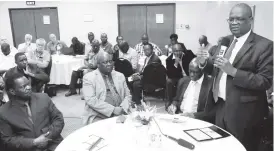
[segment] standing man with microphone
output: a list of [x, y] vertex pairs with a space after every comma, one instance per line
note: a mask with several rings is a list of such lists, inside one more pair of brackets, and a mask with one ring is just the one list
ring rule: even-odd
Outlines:
[[232, 35], [225, 37], [230, 39], [230, 44], [223, 56], [222, 49], [216, 51], [217, 54], [211, 57], [207, 57], [201, 51], [198, 55], [201, 67], [203, 68], [204, 72], [213, 73], [214, 78], [213, 89], [213, 95], [216, 102], [216, 125], [226, 130], [236, 137], [245, 147], [249, 151], [255, 151], [257, 150], [260, 138], [260, 127], [264, 117], [267, 113], [267, 105], [266, 90], [270, 88], [272, 84], [273, 74], [273, 41], [270, 40], [256, 34], [251, 29], [253, 20], [252, 11], [249, 5], [241, 3], [234, 6], [230, 12], [228, 21], [230, 30]]

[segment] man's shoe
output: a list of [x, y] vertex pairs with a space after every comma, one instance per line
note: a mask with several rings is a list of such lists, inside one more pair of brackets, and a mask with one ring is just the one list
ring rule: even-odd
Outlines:
[[77, 94], [77, 92], [76, 91], [72, 92], [74, 91], [70, 91], [64, 95], [67, 97], [69, 97], [69, 96]]

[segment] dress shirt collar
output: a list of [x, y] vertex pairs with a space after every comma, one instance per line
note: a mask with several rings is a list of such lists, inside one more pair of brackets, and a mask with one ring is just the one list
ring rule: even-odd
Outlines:
[[250, 31], [246, 33], [246, 34], [242, 36], [237, 38], [234, 36], [234, 40], [237, 39], [238, 40], [237, 43], [244, 43], [247, 39], [251, 32], [251, 29]]
[[29, 101], [15, 100], [12, 100], [11, 103], [12, 105], [17, 106], [25, 106], [26, 102], [27, 104], [28, 102], [29, 106], [31, 101], [29, 99]]
[[191, 79], [191, 82], [196, 82], [200, 84], [202, 84], [204, 78], [204, 74], [200, 77], [201, 78], [196, 81], [192, 81]]

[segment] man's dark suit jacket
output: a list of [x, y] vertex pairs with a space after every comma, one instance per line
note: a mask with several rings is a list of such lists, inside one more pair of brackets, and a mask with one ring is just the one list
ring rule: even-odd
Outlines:
[[62, 113], [59, 111], [50, 99], [47, 94], [43, 93], [32, 93], [30, 103], [30, 107], [32, 114], [32, 119], [33, 123], [29, 120], [27, 112], [24, 103], [18, 102], [14, 100], [11, 100], [4, 105], [0, 107], [0, 123], [1, 141], [5, 147], [4, 151], [40, 151], [37, 149], [33, 146], [33, 140], [43, 134], [50, 132], [48, 137], [54, 140], [48, 144], [48, 149], [53, 151], [62, 140], [61, 133], [64, 126], [64, 121]]
[[[210, 77], [204, 74], [204, 78], [201, 86], [200, 93], [196, 95], [199, 95], [197, 111], [198, 112], [194, 113], [195, 118], [211, 122], [212, 124], [214, 121], [215, 113], [213, 110], [215, 103], [213, 99], [213, 95], [212, 90], [213, 79]], [[191, 80], [189, 76], [183, 78], [179, 81], [177, 90], [176, 95], [173, 102], [172, 102], [177, 108], [177, 113], [180, 112], [180, 107], [183, 100], [184, 95], [187, 88]]]
[[[249, 133], [253, 132], [252, 128], [257, 127], [260, 125], [267, 111], [266, 90], [270, 88], [272, 84], [273, 74], [273, 42], [252, 32], [251, 33], [242, 47], [239, 51], [233, 63], [232, 64], [237, 70], [236, 74], [234, 78], [228, 75], [226, 85], [226, 97], [224, 109], [224, 118], [226, 121], [226, 126], [232, 134], [242, 142], [244, 138], [249, 136]], [[218, 51], [214, 56], [208, 59], [207, 64], [204, 69], [205, 72], [215, 72], [215, 78], [218, 72], [218, 69], [213, 67], [213, 61]], [[230, 39], [230, 43], [232, 43], [234, 37], [232, 35], [227, 37]]]
[[[179, 79], [183, 77], [182, 72], [181, 66], [179, 65], [178, 64], [177, 69], [174, 65], [175, 61], [173, 58], [173, 54], [172, 54], [166, 59], [166, 63], [167, 73], [168, 78], [173, 79]], [[187, 76], [188, 74], [189, 76], [189, 63], [190, 63], [192, 59], [196, 57], [191, 50], [187, 50], [186, 52], [185, 50], [185, 55], [183, 56], [182, 61], [183, 68]]]
[[[162, 64], [160, 58], [156, 55], [154, 54], [156, 53], [153, 53], [148, 62], [147, 65], [154, 63], [158, 63]], [[141, 71], [141, 75], [142, 73], [142, 72], [145, 70]]]
[[25, 76], [30, 80], [31, 80], [32, 90], [37, 89], [35, 88], [39, 86], [37, 84], [40, 82], [44, 83], [44, 84], [49, 82], [50, 80], [49, 76], [41, 69], [36, 65], [32, 64], [29, 64], [30, 72], [34, 74], [34, 77], [30, 77], [27, 75], [25, 75], [23, 70], [18, 69], [18, 67], [17, 66], [12, 68], [7, 71], [5, 75], [5, 79], [13, 74], [21, 74]]

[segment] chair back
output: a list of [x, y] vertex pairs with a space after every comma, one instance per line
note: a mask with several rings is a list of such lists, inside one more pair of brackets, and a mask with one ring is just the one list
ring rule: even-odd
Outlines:
[[131, 63], [126, 59], [124, 59], [120, 58], [116, 60], [115, 63], [115, 70], [122, 73], [126, 78], [129, 77], [134, 73]]
[[152, 92], [156, 90], [156, 89], [163, 88], [165, 89], [166, 85], [166, 75], [167, 73], [165, 68], [162, 64], [158, 63], [154, 62], [156, 63], [152, 63], [146, 66], [143, 73], [143, 90], [147, 92]]

